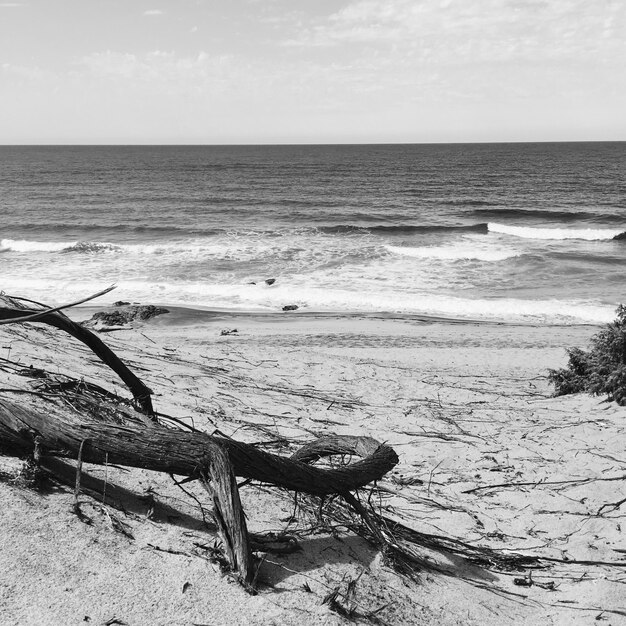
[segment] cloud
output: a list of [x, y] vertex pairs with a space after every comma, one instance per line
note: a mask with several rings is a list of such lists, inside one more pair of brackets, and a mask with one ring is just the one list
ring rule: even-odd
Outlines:
[[[277, 45], [290, 46], [289, 58], [319, 66], [324, 78], [310, 81], [332, 96], [338, 107], [359, 107], [391, 111], [404, 107], [408, 118], [431, 110], [436, 117], [439, 110], [516, 110], [533, 105], [548, 111], [577, 106], [594, 98], [608, 100], [607, 107], [625, 100], [626, 87], [620, 63], [626, 56], [626, 42], [622, 34], [626, 28], [626, 4], [621, 0], [606, 0], [596, 3], [578, 0], [351, 0], [338, 10], [298, 23], [294, 20]], [[360, 98], [350, 98], [349, 90]]]
[[163, 10], [157, 9], [151, 9], [153, 10], [148, 10], [144, 11], [143, 15], [146, 16], [159, 16], [164, 14]]
[[366, 47], [410, 55], [413, 59], [426, 62], [437, 61], [445, 63], [490, 62], [584, 58], [595, 56], [607, 59], [626, 52], [622, 29], [626, 24], [626, 6], [619, 0], [591, 3], [586, 0], [553, 0], [549, 2], [538, 0], [421, 0], [354, 0], [341, 9], [317, 21], [295, 30], [294, 36], [284, 41], [283, 45], [305, 47]]
[[75, 64], [79, 71], [85, 72], [92, 78], [96, 80], [106, 79], [113, 82], [140, 85], [151, 85], [164, 91], [171, 92], [177, 89], [198, 91], [209, 84], [215, 87], [224, 81], [232, 71], [232, 59], [227, 55], [210, 55], [202, 51], [192, 56], [180, 56], [173, 52], [156, 50], [142, 55], [109, 51], [90, 54], [78, 60]]

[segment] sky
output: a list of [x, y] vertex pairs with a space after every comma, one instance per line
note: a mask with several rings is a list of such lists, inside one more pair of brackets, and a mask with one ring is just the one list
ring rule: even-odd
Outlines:
[[0, 2], [0, 144], [124, 144], [391, 143], [626, 140], [626, 0], [31, 0]]

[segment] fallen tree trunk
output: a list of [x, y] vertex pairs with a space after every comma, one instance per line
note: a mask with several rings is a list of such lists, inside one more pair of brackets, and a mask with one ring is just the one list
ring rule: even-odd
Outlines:
[[345, 445], [341, 452], [370, 453], [363, 460], [335, 469], [321, 469], [302, 462], [268, 453], [252, 445], [199, 432], [188, 432], [163, 428], [146, 428], [129, 424], [121, 425], [99, 422], [68, 412], [45, 414], [29, 408], [25, 408], [15, 402], [0, 398], [0, 443], [9, 454], [24, 455], [32, 453], [36, 436], [43, 454], [76, 459], [82, 442], [88, 441], [83, 450], [82, 461], [97, 464], [110, 463], [199, 478], [211, 455], [212, 446], [218, 443], [227, 453], [235, 475], [293, 490], [320, 496], [346, 493], [379, 479], [397, 464], [399, 458], [391, 447], [368, 438], [353, 438], [353, 446]]
[[[80, 462], [122, 465], [199, 478], [211, 496], [214, 504], [214, 517], [231, 567], [246, 588], [253, 590], [255, 575], [244, 513], [240, 501], [235, 475], [318, 496], [339, 495], [361, 515], [365, 513], [350, 492], [380, 478], [397, 464], [398, 457], [392, 448], [367, 437], [335, 437], [319, 440], [303, 447], [302, 458], [309, 462], [313, 456], [327, 456], [334, 451], [342, 453], [369, 454], [361, 461], [335, 469], [324, 469], [313, 467], [304, 462], [271, 454], [252, 445], [195, 431], [189, 432], [161, 427], [149, 428], [127, 424], [121, 425], [89, 420], [73, 412], [56, 410], [53, 402], [49, 414], [0, 398], [0, 450], [14, 456], [32, 455], [35, 450], [38, 457], [53, 456], [80, 459]], [[365, 522], [371, 527], [371, 519], [365, 514]]]

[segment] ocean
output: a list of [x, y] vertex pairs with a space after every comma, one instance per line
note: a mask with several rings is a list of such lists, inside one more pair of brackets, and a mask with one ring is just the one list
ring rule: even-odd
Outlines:
[[298, 312], [367, 313], [545, 324], [603, 323], [612, 320], [617, 303], [626, 302], [626, 239], [618, 239], [626, 230], [626, 143], [544, 143], [534, 144], [262, 146], [0, 146], [0, 291], [55, 305], [75, 300], [114, 284], [118, 287], [97, 302], [104, 305], [116, 300], [221, 310], [281, 312], [284, 305], [298, 305]]

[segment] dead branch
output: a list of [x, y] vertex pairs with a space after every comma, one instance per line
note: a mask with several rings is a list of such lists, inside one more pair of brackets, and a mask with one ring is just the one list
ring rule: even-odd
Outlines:
[[[95, 299], [113, 290], [117, 286], [113, 285], [92, 295], [70, 303], [51, 308], [48, 308], [30, 299], [10, 297], [15, 302], [27, 302], [41, 306], [42, 310], [36, 311], [23, 315], [0, 320], [0, 325], [15, 323], [29, 322], [36, 321], [44, 316], [48, 314], [59, 312], [65, 309], [79, 305]], [[3, 299], [9, 299], [6, 295], [0, 294]]]
[[152, 405], [151, 397], [152, 391], [136, 376], [130, 370], [112, 350], [93, 333], [79, 324], [75, 323], [62, 313], [53, 309], [35, 310], [26, 308], [19, 300], [2, 295], [0, 300], [5, 306], [0, 306], [0, 319], [8, 323], [17, 321], [21, 318], [28, 317], [30, 321], [41, 322], [52, 326], [69, 334], [89, 347], [100, 360], [114, 371], [129, 388], [140, 410], [148, 416], [153, 416], [154, 411]]
[[12, 401], [0, 399], [0, 442], [11, 455], [27, 455], [32, 452], [34, 437], [39, 436], [46, 455], [77, 458], [81, 441], [89, 438], [89, 444], [83, 452], [83, 461], [103, 465], [107, 457], [109, 464], [122, 465], [199, 478], [212, 448], [216, 444], [226, 450], [236, 476], [247, 478], [289, 489], [319, 495], [341, 494], [361, 487], [380, 478], [397, 464], [398, 457], [391, 447], [381, 443], [372, 451], [372, 439], [366, 448], [372, 452], [365, 458], [348, 466], [334, 469], [321, 469], [307, 465], [299, 461], [273, 455], [254, 446], [223, 437], [215, 437], [199, 432], [188, 432], [160, 427], [148, 429], [132, 424], [109, 424], [58, 411], [48, 414], [24, 407]]

